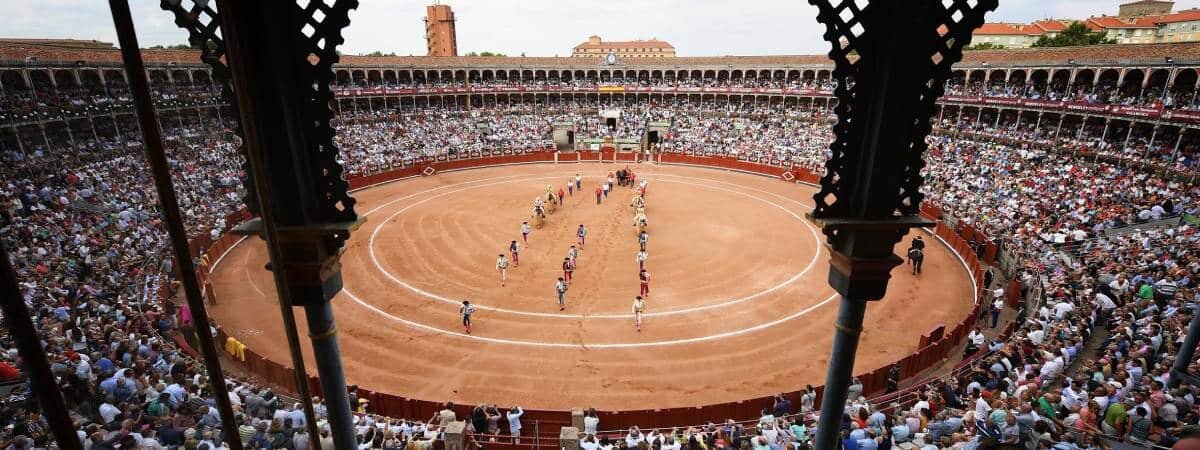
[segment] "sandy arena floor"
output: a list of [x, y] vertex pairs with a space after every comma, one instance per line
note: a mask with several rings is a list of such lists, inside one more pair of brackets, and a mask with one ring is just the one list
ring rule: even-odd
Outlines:
[[[352, 237], [343, 258], [345, 289], [334, 302], [348, 382], [361, 387], [424, 400], [509, 404], [539, 409], [587, 407], [609, 410], [695, 406], [757, 397], [823, 383], [838, 299], [827, 283], [828, 254], [819, 231], [807, 220], [813, 188], [758, 176], [711, 169], [634, 165], [639, 178], [650, 180], [647, 202], [651, 288], [643, 331], [635, 331], [629, 307], [638, 291], [635, 232], [632, 226], [631, 189], [619, 187], [599, 207], [592, 192], [614, 165], [587, 163], [501, 167], [453, 172], [395, 182], [357, 192], [357, 211], [368, 220]], [[879, 367], [916, 351], [919, 336], [940, 324], [954, 324], [972, 308], [972, 287], [966, 270], [948, 249], [927, 236], [931, 244], [922, 276], [912, 277], [906, 267], [895, 269], [887, 298], [870, 305], [857, 363], [859, 373]], [[270, 273], [262, 269], [268, 258], [262, 241], [247, 239], [224, 256], [213, 278], [219, 304], [210, 310], [220, 325], [254, 350], [276, 361], [289, 360]], [[584, 196], [577, 192], [531, 236], [505, 286], [501, 286], [493, 263], [527, 219], [533, 199], [551, 183], [557, 188], [578, 172], [584, 176]], [[566, 312], [558, 310], [552, 287], [579, 224], [587, 225], [589, 234], [568, 293]], [[478, 306], [473, 335], [464, 335], [457, 309], [464, 298]], [[304, 331], [303, 312], [297, 309], [309, 369], [314, 367]]]

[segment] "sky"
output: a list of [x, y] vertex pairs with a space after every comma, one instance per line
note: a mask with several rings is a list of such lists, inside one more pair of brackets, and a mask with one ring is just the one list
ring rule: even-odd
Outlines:
[[[828, 45], [821, 40], [822, 29], [815, 21], [816, 9], [805, 0], [761, 0], [737, 2], [709, 0], [443, 0], [455, 10], [459, 53], [490, 51], [516, 56], [567, 56], [573, 47], [595, 33], [606, 40], [661, 39], [672, 43], [680, 56], [806, 54], [826, 53]], [[5, 19], [0, 22], [0, 37], [91, 39], [116, 42], [106, 1], [96, 0], [41, 0], [7, 2]], [[425, 51], [423, 18], [428, 0], [360, 0], [360, 6], [352, 13], [342, 53], [357, 54], [379, 51], [401, 55], [423, 55]], [[1000, 7], [986, 18], [991, 22], [1025, 22], [1046, 18], [1080, 18], [1103, 14], [1115, 15], [1120, 0], [1000, 0]], [[175, 26], [170, 15], [158, 8], [159, 0], [129, 0], [142, 47], [186, 43], [186, 34]], [[1176, 0], [1175, 10], [1200, 6], [1200, 0]]]

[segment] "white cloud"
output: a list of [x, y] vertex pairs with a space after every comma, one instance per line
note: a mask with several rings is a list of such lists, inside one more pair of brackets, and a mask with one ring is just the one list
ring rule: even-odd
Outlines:
[[[715, 55], [800, 54], [824, 53], [828, 47], [820, 38], [822, 29], [815, 21], [816, 9], [805, 0], [761, 0], [753, 2], [731, 2], [711, 0], [601, 1], [561, 0], [448, 0], [456, 14], [459, 52], [496, 51], [511, 55], [525, 53], [531, 56], [567, 55], [572, 47], [594, 33], [610, 40], [646, 39], [656, 37], [672, 43], [681, 56]], [[21, 37], [92, 39], [116, 42], [106, 2], [91, 0], [41, 0], [6, 4], [7, 17], [0, 24], [0, 37]], [[429, 0], [361, 0], [359, 8], [351, 14], [352, 23], [346, 34], [345, 53], [363, 53], [377, 50], [404, 55], [425, 53], [423, 17]], [[1001, 7], [988, 18], [992, 21], [1028, 21], [1044, 18], [1083, 18], [1091, 15], [1116, 14], [1117, 0], [1001, 0]], [[176, 28], [170, 15], [158, 8], [159, 0], [131, 0], [141, 46], [186, 43], [186, 33]], [[1175, 9], [1195, 7], [1200, 0], [1180, 0]]]

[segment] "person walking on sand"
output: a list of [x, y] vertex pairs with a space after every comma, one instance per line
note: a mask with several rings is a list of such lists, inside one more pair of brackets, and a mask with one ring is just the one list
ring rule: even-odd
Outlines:
[[577, 266], [577, 259], [579, 254], [579, 250], [573, 245], [569, 248], [567, 256], [570, 260], [573, 268]]
[[563, 277], [567, 284], [569, 285], [572, 279], [573, 272], [575, 268], [573, 260], [569, 257], [565, 257], [562, 263]]
[[472, 315], [476, 310], [474, 306], [470, 304], [468, 300], [464, 300], [460, 309], [460, 313], [462, 317], [462, 322], [465, 328], [466, 334], [471, 334], [472, 330], [472, 324], [471, 319]]
[[632, 310], [635, 320], [635, 326], [640, 333], [642, 321], [642, 318], [646, 305], [643, 297], [639, 295], [634, 300], [632, 304]]
[[567, 284], [564, 279], [565, 278], [559, 277], [555, 285], [555, 291], [559, 306], [561, 311], [565, 311], [565, 296], [568, 288]]
[[496, 268], [499, 273], [501, 285], [504, 286], [506, 281], [506, 273], [508, 266], [508, 260], [504, 254], [499, 254], [496, 263]]

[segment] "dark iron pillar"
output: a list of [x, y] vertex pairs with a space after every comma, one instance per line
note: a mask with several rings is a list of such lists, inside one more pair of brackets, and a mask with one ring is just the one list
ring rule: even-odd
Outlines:
[[1190, 365], [1194, 358], [1195, 350], [1200, 341], [1200, 307], [1192, 310], [1193, 315], [1184, 341], [1177, 354], [1168, 379], [1169, 388], [1176, 388], [1185, 380], [1192, 385], [1198, 385], [1197, 381], [1200, 381], [1188, 371]]
[[838, 435], [867, 303], [884, 297], [891, 269], [902, 262], [892, 249], [911, 228], [928, 226], [933, 223], [919, 217], [924, 152], [936, 101], [944, 92], [944, 84], [951, 74], [951, 65], [961, 59], [963, 46], [969, 45], [971, 31], [983, 24], [984, 12], [996, 9], [998, 0], [808, 0], [819, 9], [817, 20], [827, 27], [823, 38], [833, 45], [829, 55], [836, 65], [834, 70], [837, 124], [833, 128], [835, 136], [811, 217], [823, 226], [831, 252], [830, 285], [842, 296], [821, 408], [816, 445], [817, 450], [838, 449]]
[[348, 11], [357, 7], [357, 0], [339, 0], [332, 2], [252, 2], [219, 0], [220, 24], [225, 41], [250, 166], [249, 189], [256, 194], [260, 218], [250, 221], [241, 229], [266, 238], [280, 301], [305, 307], [310, 338], [326, 403], [335, 448], [355, 448], [356, 441], [330, 301], [342, 287], [339, 257], [349, 233], [358, 223], [354, 199], [347, 194], [348, 184], [343, 178], [331, 120], [333, 65], [339, 59], [336, 49], [343, 41], [341, 30], [349, 24]]
[[[258, 217], [237, 227], [237, 231], [266, 239], [284, 323], [297, 370], [298, 388], [304, 394], [303, 361], [298, 351], [292, 305], [304, 307], [335, 448], [355, 448], [356, 441], [330, 301], [342, 287], [339, 257], [349, 233], [360, 224], [339, 163], [332, 124], [332, 67], [339, 59], [336, 48], [344, 42], [340, 32], [349, 24], [348, 12], [358, 6], [357, 0], [337, 0], [294, 2], [256, 2], [217, 0], [215, 11], [208, 0], [194, 0], [191, 7], [183, 7], [181, 0], [162, 0], [162, 7], [175, 13], [177, 24], [189, 30], [190, 42], [200, 46], [202, 58], [214, 68], [214, 77], [232, 81], [227, 87], [239, 114], [239, 124], [247, 161], [247, 208]], [[315, 423], [308, 400], [303, 399], [311, 430]]]
[[[213, 80], [221, 85], [223, 98], [228, 101], [235, 117], [240, 117], [240, 109], [233, 85], [232, 74], [226, 60], [226, 44], [220, 30], [220, 16], [210, 1], [206, 0], [161, 0], [161, 8], [172, 13], [176, 24], [187, 31], [191, 45], [200, 50], [200, 59], [212, 68]], [[308, 384], [306, 367], [295, 323], [295, 316], [287, 287], [276, 277], [276, 288], [283, 322], [298, 393], [305, 415], [310, 438], [310, 449], [321, 450], [317, 422], [312, 403], [307, 401], [311, 396]], [[248, 190], [247, 205], [256, 205], [260, 192]], [[246, 142], [240, 124], [234, 122], [236, 135]], [[254, 169], [247, 160], [243, 167], [247, 173], [253, 173]], [[243, 155], [247, 155], [245, 146], [239, 145]]]
[[[236, 430], [238, 425], [234, 419], [232, 408], [208, 316], [190, 249], [184, 219], [179, 207], [166, 151], [164, 147], [158, 117], [150, 91], [149, 79], [144, 64], [127, 0], [110, 0], [110, 6], [135, 107], [144, 140], [147, 157], [153, 176], [163, 216], [175, 255], [175, 263], [179, 268], [180, 280], [183, 287], [186, 301], [192, 313], [195, 332], [209, 382], [224, 429]], [[241, 450], [241, 442], [230, 441], [230, 449]]]

